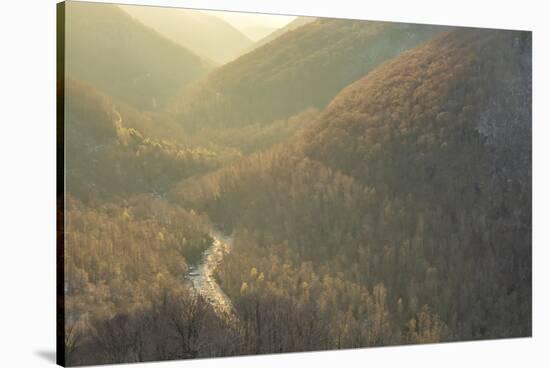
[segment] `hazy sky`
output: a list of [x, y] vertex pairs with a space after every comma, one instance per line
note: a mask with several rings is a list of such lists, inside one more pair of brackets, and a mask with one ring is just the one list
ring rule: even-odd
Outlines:
[[218, 17], [223, 19], [239, 30], [251, 39], [255, 41], [260, 39], [266, 36], [274, 30], [283, 27], [297, 17], [293, 16], [275, 15], [264, 14], [245, 13], [222, 11], [202, 11], [204, 12]]

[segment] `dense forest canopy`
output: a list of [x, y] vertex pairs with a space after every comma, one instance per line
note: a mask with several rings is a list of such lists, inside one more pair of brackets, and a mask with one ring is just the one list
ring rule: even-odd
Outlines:
[[[185, 181], [173, 193], [188, 206], [197, 206], [208, 213], [211, 219], [231, 230], [252, 232], [256, 240], [249, 247], [284, 244], [291, 261], [310, 261], [320, 270], [343, 274], [360, 285], [371, 286], [384, 282], [393, 313], [404, 308], [407, 321], [426, 304], [448, 325], [451, 339], [490, 338], [530, 334], [531, 262], [530, 239], [531, 210], [530, 125], [530, 37], [528, 33], [460, 30], [444, 35], [385, 64], [342, 92], [321, 115], [320, 120], [287, 145], [255, 156], [206, 176]], [[233, 269], [233, 277], [247, 277]]]
[[179, 121], [190, 129], [200, 129], [212, 127], [232, 127], [253, 124], [268, 124], [274, 120], [287, 118], [310, 107], [321, 108], [345, 86], [363, 76], [382, 62], [429, 39], [433, 35], [447, 28], [434, 26], [330, 19], [320, 19], [285, 33], [273, 41], [210, 73], [206, 79], [189, 86], [175, 102], [173, 108], [179, 112]]
[[[134, 193], [164, 193], [174, 184], [184, 178], [222, 166], [240, 156], [239, 152], [232, 149], [213, 145], [206, 146], [197, 144], [189, 140], [171, 140], [147, 136], [135, 127], [146, 126], [149, 119], [127, 105], [118, 104], [88, 84], [69, 78], [66, 84], [65, 122], [66, 146], [66, 191], [84, 200], [103, 199], [125, 196]], [[148, 129], [155, 132], [155, 126]], [[164, 127], [172, 126], [168, 123]]]
[[[531, 336], [531, 33], [515, 31], [467, 29], [379, 22], [299, 18], [232, 62], [217, 68], [111, 5], [73, 3], [67, 5], [67, 76], [64, 87], [66, 183], [64, 243], [64, 326], [65, 356], [68, 366], [410, 344], [477, 339]], [[213, 255], [221, 257], [208, 281], [217, 286], [231, 304], [229, 314], [220, 313], [215, 300], [194, 284]], [[187, 29], [166, 23], [172, 31]]]

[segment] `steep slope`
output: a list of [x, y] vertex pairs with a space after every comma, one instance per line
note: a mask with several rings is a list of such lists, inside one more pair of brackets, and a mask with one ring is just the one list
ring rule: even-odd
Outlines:
[[224, 20], [197, 10], [171, 8], [167, 7], [137, 6], [119, 5], [123, 10], [144, 24], [154, 29], [170, 40], [217, 64], [223, 64], [234, 59], [240, 55], [252, 44], [251, 40]]
[[246, 51], [249, 52], [262, 46], [276, 39], [287, 32], [292, 31], [302, 26], [312, 22], [317, 19], [314, 17], [306, 17], [300, 16], [295, 19], [285, 26], [273, 32], [267, 36], [257, 41], [250, 46]]
[[[343, 90], [330, 104], [306, 139], [309, 143], [306, 152], [309, 156], [358, 179], [362, 182], [394, 194], [405, 179], [407, 183], [434, 182], [448, 178], [449, 163], [465, 165], [459, 169], [471, 167], [469, 160], [476, 160], [482, 148], [495, 157], [505, 151], [517, 150], [505, 165], [513, 165], [507, 175], [520, 175], [519, 169], [527, 180], [530, 158], [530, 54], [528, 33], [500, 31], [465, 31], [439, 37], [425, 47], [407, 53], [400, 58], [388, 62], [366, 77]], [[473, 177], [481, 177], [488, 168], [479, 167], [480, 172], [472, 172]], [[413, 192], [415, 196], [424, 195], [433, 201], [431, 193]], [[429, 156], [438, 162], [427, 162]], [[531, 183], [521, 180], [524, 186]]]
[[65, 148], [66, 160], [66, 191], [84, 201], [122, 197], [135, 193], [161, 193], [169, 189], [172, 184], [190, 175], [201, 173], [216, 168], [234, 158], [236, 153], [231, 150], [193, 145], [186, 142], [151, 138], [131, 126], [142, 126], [148, 124], [139, 120], [148, 119], [130, 107], [118, 104], [88, 84], [69, 78], [66, 84], [65, 121], [66, 144]]
[[363, 76], [380, 63], [428, 39], [444, 28], [435, 26], [329, 19], [320, 19], [282, 36], [270, 43], [216, 70], [208, 76], [207, 80], [190, 87], [176, 102], [175, 107], [180, 113], [180, 121], [189, 128], [226, 127], [242, 126], [255, 123], [266, 124], [277, 119], [285, 119], [310, 107], [322, 107], [345, 86]]
[[205, 74], [211, 68], [208, 64], [195, 55], [134, 20], [115, 5], [95, 3], [77, 2], [66, 2], [66, 27], [65, 31], [66, 41], [66, 71], [69, 75], [92, 84], [109, 95], [132, 104], [141, 110], [155, 110], [187, 83]]
[[[246, 235], [246, 243], [237, 246], [249, 257], [259, 248], [276, 250], [304, 268], [311, 262], [319, 273], [329, 270], [361, 285], [372, 286], [382, 282], [387, 289], [387, 302], [391, 317], [405, 337], [426, 322], [416, 316], [427, 303], [448, 327], [448, 334], [437, 334], [448, 340], [526, 336], [531, 334], [531, 36], [528, 32], [463, 29], [439, 36], [432, 41], [383, 64], [364, 78], [343, 90], [304, 134], [285, 144], [203, 178], [185, 181], [172, 193], [183, 202], [207, 212], [214, 221]], [[225, 270], [235, 285], [248, 280], [247, 267]], [[262, 259], [251, 259], [249, 264], [260, 264]]]

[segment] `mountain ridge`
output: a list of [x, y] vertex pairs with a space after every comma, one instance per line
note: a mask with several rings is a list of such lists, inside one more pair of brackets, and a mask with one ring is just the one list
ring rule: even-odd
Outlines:
[[311, 107], [321, 108], [345, 86], [365, 75], [381, 62], [425, 41], [435, 34], [450, 28], [445, 27], [362, 21], [353, 21], [333, 19], [322, 19], [309, 23], [291, 32], [287, 32], [273, 41], [215, 70], [204, 79], [189, 86], [171, 105], [183, 125], [190, 129], [200, 129], [206, 127], [232, 127], [253, 124], [268, 124], [272, 121], [289, 117]]
[[157, 110], [184, 85], [204, 75], [211, 69], [211, 65], [196, 55], [162, 36], [157, 32], [136, 21], [115, 5], [78, 2], [67, 2], [66, 7], [67, 12], [65, 29], [66, 45], [66, 74], [94, 85], [107, 94], [131, 104], [141, 110]]
[[212, 220], [226, 229], [253, 235], [240, 252], [259, 248], [272, 249], [273, 244], [285, 244], [291, 261], [310, 262], [318, 269], [341, 273], [358, 284], [371, 286], [381, 283], [386, 286], [390, 313], [401, 316], [403, 326], [424, 304], [437, 314], [452, 333], [451, 340], [527, 336], [531, 334], [530, 285], [531, 161], [531, 34], [526, 32], [460, 29], [443, 34], [380, 65], [365, 77], [343, 89], [304, 133], [272, 149], [252, 156], [244, 161], [199, 178], [184, 180], [171, 194], [175, 199], [207, 213]]
[[310, 17], [300, 16], [295, 19], [285, 26], [277, 30], [255, 42], [247, 49], [247, 52], [250, 52], [274, 40], [287, 32], [292, 31], [302, 26], [312, 22], [316, 20], [316, 17]]
[[197, 10], [163, 7], [152, 7], [124, 5], [119, 5], [120, 8], [131, 16], [147, 26], [155, 30], [167, 38], [203, 57], [214, 62], [218, 65], [223, 64], [236, 58], [248, 47], [253, 43], [248, 37], [229, 23], [218, 17]]

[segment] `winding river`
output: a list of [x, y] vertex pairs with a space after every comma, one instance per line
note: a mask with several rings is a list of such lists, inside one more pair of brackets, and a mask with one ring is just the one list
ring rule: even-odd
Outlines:
[[[188, 273], [184, 276], [191, 282], [194, 291], [199, 293], [206, 301], [211, 304], [217, 314], [223, 318], [232, 321], [236, 321], [237, 317], [230, 299], [223, 291], [217, 283], [214, 277], [214, 272], [216, 268], [222, 261], [225, 255], [229, 253], [231, 250], [233, 240], [232, 236], [226, 236], [215, 230], [211, 230], [210, 235], [214, 240], [212, 245], [203, 253], [201, 261], [196, 267], [190, 267]], [[121, 128], [123, 119], [118, 110], [113, 105], [113, 113], [115, 116], [114, 123], [117, 128]]]
[[231, 236], [226, 236], [218, 231], [211, 231], [210, 235], [214, 240], [212, 245], [204, 252], [200, 263], [195, 267], [190, 267], [186, 277], [192, 284], [194, 290], [200, 294], [206, 301], [211, 304], [217, 314], [223, 318], [232, 319], [236, 318], [233, 306], [229, 297], [225, 294], [216, 281], [214, 277], [214, 272], [216, 268], [222, 261], [225, 255], [231, 251], [233, 239]]

